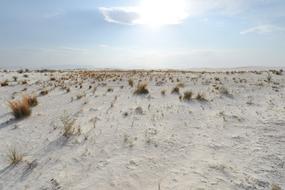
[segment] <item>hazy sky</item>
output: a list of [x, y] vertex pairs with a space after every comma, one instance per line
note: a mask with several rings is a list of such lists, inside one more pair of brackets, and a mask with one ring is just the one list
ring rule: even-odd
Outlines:
[[0, 0], [0, 67], [38, 67], [79, 66], [83, 67], [90, 66], [105, 68], [182, 68], [205, 67], [232, 67], [255, 66], [285, 66], [285, 0], [279, 0]]

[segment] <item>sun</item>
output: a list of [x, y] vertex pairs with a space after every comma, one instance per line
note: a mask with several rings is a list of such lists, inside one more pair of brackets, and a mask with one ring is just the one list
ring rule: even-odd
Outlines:
[[138, 9], [139, 17], [137, 21], [136, 22], [140, 24], [148, 25], [154, 27], [159, 27], [165, 25], [169, 25], [180, 24], [187, 16], [185, 0], [143, 0], [139, 6]]

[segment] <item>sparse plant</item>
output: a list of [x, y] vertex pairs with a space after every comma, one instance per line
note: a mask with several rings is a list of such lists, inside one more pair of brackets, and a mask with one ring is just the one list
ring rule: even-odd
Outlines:
[[8, 85], [8, 80], [4, 80], [6, 81], [1, 82], [1, 87], [9, 86]]
[[172, 89], [171, 93], [174, 94], [179, 94], [180, 92], [180, 88], [177, 86], [176, 86]]
[[166, 90], [161, 90], [161, 95], [164, 96], [166, 95]]
[[82, 93], [77, 95], [76, 96], [77, 101], [78, 100], [82, 99], [85, 95], [86, 94]]
[[23, 101], [27, 101], [30, 107], [34, 107], [38, 105], [38, 101], [36, 96], [24, 96], [23, 99]]
[[272, 77], [270, 73], [268, 71], [267, 76], [267, 80], [266, 80], [269, 84], [272, 80]]
[[107, 92], [113, 92], [113, 88], [109, 88], [108, 87]]
[[196, 100], [201, 101], [207, 101], [207, 100], [204, 94], [202, 93], [198, 93], [196, 96]]
[[42, 96], [44, 96], [48, 94], [48, 90], [42, 90], [42, 92], [41, 90], [39, 94]]
[[68, 138], [73, 135], [75, 134], [75, 129], [74, 125], [76, 120], [70, 116], [67, 112], [63, 112], [65, 113], [61, 116], [60, 121], [62, 122], [64, 133], [63, 131], [63, 136], [67, 137]]
[[8, 159], [10, 163], [10, 165], [16, 165], [20, 162], [21, 162], [23, 158], [23, 154], [17, 151], [16, 148], [11, 148], [13, 149], [10, 149], [7, 155]]
[[131, 148], [134, 146], [134, 141], [138, 139], [136, 138], [134, 138], [134, 139], [129, 136], [130, 135], [124, 134], [124, 143], [128, 145], [130, 149]]
[[223, 95], [231, 97], [232, 96], [229, 92], [228, 89], [223, 86], [219, 87], [218, 88], [219, 92]]
[[14, 117], [18, 119], [30, 116], [31, 112], [30, 105], [28, 101], [24, 98], [21, 100], [16, 100], [10, 101], [8, 102], [10, 109], [11, 109], [14, 116]]
[[279, 185], [273, 184], [271, 189], [274, 190], [282, 190], [281, 187], [277, 186]]
[[176, 86], [180, 88], [184, 88], [185, 86], [185, 84], [183, 83], [178, 83]]
[[22, 86], [23, 85], [27, 84], [27, 82], [28, 81], [24, 80], [22, 81], [21, 82]]
[[132, 79], [129, 79], [128, 82], [129, 86], [133, 87], [134, 83]]
[[186, 101], [190, 101], [191, 100], [193, 95], [192, 91], [188, 91], [184, 92], [183, 100]]
[[137, 88], [134, 93], [134, 94], [139, 95], [148, 94], [149, 92], [147, 88], [147, 83], [139, 83], [137, 86]]

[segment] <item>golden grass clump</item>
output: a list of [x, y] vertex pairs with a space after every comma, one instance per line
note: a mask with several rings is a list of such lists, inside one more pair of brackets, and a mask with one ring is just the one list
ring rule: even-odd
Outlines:
[[7, 156], [10, 163], [10, 165], [15, 165], [22, 161], [23, 157], [23, 154], [22, 154], [18, 152], [17, 151], [14, 147], [13, 149], [10, 149]]
[[10, 110], [11, 109], [14, 116], [14, 117], [18, 119], [30, 116], [31, 112], [31, 108], [29, 107], [31, 107], [29, 103], [26, 98], [21, 99], [23, 100], [16, 100], [7, 102], [9, 103]]
[[139, 95], [148, 94], [149, 92], [147, 88], [147, 83], [139, 83], [137, 86], [137, 88], [134, 93], [134, 94]]
[[191, 91], [188, 91], [184, 92], [183, 100], [188, 101], [190, 101], [192, 99], [193, 93]]
[[27, 101], [30, 107], [34, 107], [38, 105], [38, 101], [36, 96], [24, 96], [23, 99], [23, 101]]

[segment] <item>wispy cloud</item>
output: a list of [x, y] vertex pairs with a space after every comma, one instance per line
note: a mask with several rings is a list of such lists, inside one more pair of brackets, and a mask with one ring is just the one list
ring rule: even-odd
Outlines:
[[50, 19], [55, 18], [61, 16], [65, 14], [65, 10], [61, 9], [58, 9], [58, 10], [51, 12], [46, 13], [42, 16], [46, 19]]
[[139, 17], [138, 12], [135, 7], [114, 7], [108, 8], [104, 7], [100, 7], [99, 9], [102, 14], [107, 22], [130, 25], [135, 24], [135, 22]]
[[285, 32], [285, 27], [281, 27], [273, 25], [257, 25], [259, 26], [255, 26], [247, 29], [240, 32], [240, 34], [245, 35], [250, 33], [265, 34], [271, 33], [274, 32]]

